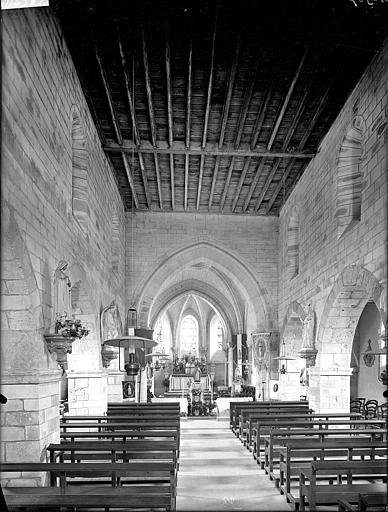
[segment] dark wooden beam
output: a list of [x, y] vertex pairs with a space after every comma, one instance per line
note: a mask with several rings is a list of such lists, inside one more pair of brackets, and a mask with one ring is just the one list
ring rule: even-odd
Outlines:
[[148, 185], [147, 174], [145, 168], [143, 157], [143, 156], [140, 152], [138, 156], [139, 160], [139, 164], [142, 176], [147, 204], [147, 207], [150, 208], [151, 206], [151, 201], [149, 189]]
[[290, 160], [290, 161], [284, 171], [282, 179], [279, 182], [270, 200], [267, 205], [266, 210], [266, 214], [268, 215], [276, 198], [281, 190], [281, 189], [285, 187], [285, 183], [292, 169], [294, 162], [294, 160]]
[[254, 66], [249, 81], [249, 86], [245, 92], [245, 93], [242, 105], [243, 105], [242, 109], [240, 113], [238, 124], [238, 128], [234, 146], [237, 149], [239, 146], [241, 139], [245, 123], [246, 118], [248, 113], [249, 106], [251, 102], [258, 70], [259, 61], [257, 59]]
[[304, 153], [301, 151], [294, 152], [276, 151], [261, 150], [260, 148], [254, 151], [243, 148], [236, 149], [230, 148], [219, 149], [217, 145], [208, 143], [204, 149], [200, 144], [192, 142], [189, 149], [185, 147], [185, 143], [178, 141], [174, 141], [171, 149], [167, 143], [160, 141], [157, 148], [153, 147], [150, 143], [143, 141], [139, 148], [131, 141], [126, 138], [121, 146], [109, 140], [104, 146], [104, 150], [108, 152], [122, 152], [151, 154], [155, 153], [160, 154], [195, 155], [216, 156], [259, 157], [299, 158], [304, 159], [310, 159], [314, 157], [316, 153]]
[[219, 140], [219, 149], [223, 146], [224, 139], [226, 131], [226, 127], [230, 108], [231, 101], [236, 74], [241, 44], [241, 29], [238, 34], [231, 68], [228, 80], [226, 97], [223, 112], [222, 121]]
[[95, 54], [98, 66], [103, 84], [103, 86], [107, 99], [116, 137], [118, 143], [122, 144], [123, 141], [118, 119], [113, 102], [112, 96], [107, 76], [106, 75], [98, 47], [98, 45], [92, 30], [91, 31], [92, 37]]
[[189, 170], [189, 156], [190, 155], [186, 154], [185, 159], [185, 174], [184, 193], [184, 209], [187, 210], [188, 202], [188, 190]]
[[[136, 115], [134, 104], [133, 91], [134, 90], [131, 85], [131, 78], [129, 73], [126, 59], [122, 44], [120, 33], [117, 27], [119, 49], [120, 53], [125, 82], [125, 86], [129, 108], [132, 124], [133, 130], [134, 140], [137, 146], [140, 146], [141, 141], [137, 124]], [[135, 81], [132, 79], [132, 83]]]
[[266, 92], [264, 100], [261, 104], [260, 111], [256, 119], [250, 146], [251, 150], [254, 151], [258, 140], [264, 119], [267, 112], [267, 109], [272, 97], [272, 93], [271, 86], [269, 86]]
[[257, 185], [257, 183], [260, 177], [265, 164], [266, 159], [262, 158], [256, 170], [254, 178], [251, 184], [251, 186], [245, 201], [244, 204], [243, 209], [244, 213], [247, 209], [253, 193]]
[[227, 178], [225, 183], [223, 192], [220, 204], [220, 211], [222, 212], [226, 198], [233, 170], [235, 158], [236, 157], [232, 156], [229, 167]]
[[189, 49], [188, 62], [188, 68], [187, 91], [187, 97], [186, 120], [186, 137], [185, 141], [186, 145], [186, 149], [190, 147], [190, 133], [191, 111], [192, 89], [192, 51], [193, 53], [192, 44], [192, 37], [190, 37]]
[[151, 133], [152, 144], [155, 148], [157, 144], [156, 127], [154, 113], [152, 97], [152, 91], [148, 59], [145, 36], [143, 27], [141, 27], [142, 46], [143, 66], [144, 64], [145, 80], [146, 88], [148, 105]]
[[260, 194], [257, 200], [255, 208], [256, 213], [259, 209], [267, 191], [277, 171], [281, 161], [280, 159], [277, 159], [273, 164], [271, 169], [268, 175], [265, 183], [263, 187], [260, 192]]
[[168, 134], [169, 146], [171, 147], [173, 143], [173, 117], [172, 98], [171, 75], [171, 58], [170, 43], [169, 39], [170, 35], [169, 26], [169, 21], [167, 17], [165, 25], [165, 50], [166, 72], [166, 77], [167, 99], [168, 128]]
[[138, 208], [139, 206], [137, 195], [136, 191], [133, 177], [131, 168], [130, 167], [126, 155], [122, 153], [122, 159], [125, 169], [128, 180], [132, 195], [135, 207]]
[[170, 168], [171, 188], [171, 204], [173, 211], [175, 208], [175, 181], [174, 177], [175, 173], [174, 172], [174, 158], [173, 154], [170, 154]]
[[198, 211], [199, 209], [200, 203], [200, 199], [202, 184], [203, 175], [204, 165], [205, 156], [202, 153], [200, 163], [200, 171], [198, 185], [197, 194], [197, 198], [196, 207]]
[[159, 205], [161, 210], [163, 210], [162, 192], [161, 188], [161, 184], [160, 173], [158, 155], [156, 154], [154, 154], [154, 162], [156, 175], [157, 181], [157, 185], [159, 201]]
[[205, 148], [206, 144], [207, 136], [208, 123], [210, 111], [210, 105], [212, 89], [214, 68], [215, 41], [216, 39], [217, 15], [217, 10], [216, 8], [214, 23], [213, 35], [212, 40], [212, 45], [210, 65], [209, 79], [207, 93], [206, 107], [205, 112], [203, 133], [202, 140], [202, 148]]
[[323, 110], [327, 102], [327, 98], [335, 80], [332, 80], [329, 84], [319, 103], [318, 104], [314, 114], [310, 121], [308, 126], [300, 142], [298, 147], [303, 148], [311, 134], [317, 121]]
[[210, 193], [208, 209], [210, 210], [211, 208], [213, 199], [214, 191], [217, 179], [218, 171], [219, 167], [220, 159], [221, 158], [217, 157], [215, 163], [213, 174], [211, 189]]
[[247, 157], [245, 160], [243, 169], [241, 174], [240, 177], [235, 195], [232, 205], [232, 212], [234, 211], [245, 179], [248, 170], [251, 162], [251, 157]]
[[270, 150], [276, 137], [279, 128], [293, 92], [303, 66], [308, 51], [308, 47], [305, 51], [299, 64], [297, 70], [291, 83], [284, 101], [280, 112], [278, 116], [269, 141], [267, 145], [267, 149]]

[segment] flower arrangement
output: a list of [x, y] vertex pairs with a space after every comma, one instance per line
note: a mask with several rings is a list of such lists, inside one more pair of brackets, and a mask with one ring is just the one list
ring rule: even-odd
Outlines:
[[81, 325], [81, 319], [70, 319], [63, 316], [58, 315], [55, 324], [55, 333], [63, 336], [69, 338], [78, 338], [80, 339], [87, 336], [90, 331], [85, 328], [85, 327]]

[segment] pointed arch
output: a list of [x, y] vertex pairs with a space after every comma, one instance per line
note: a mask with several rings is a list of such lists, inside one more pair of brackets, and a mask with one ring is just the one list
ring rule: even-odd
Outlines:
[[300, 227], [299, 212], [296, 206], [291, 211], [287, 232], [287, 272], [289, 279], [293, 279], [295, 277], [299, 274], [299, 245]]
[[88, 159], [87, 140], [81, 119], [77, 108], [73, 105], [72, 112], [72, 127], [71, 131], [72, 149], [72, 212], [74, 217], [78, 222], [82, 229], [86, 232], [88, 227], [89, 216], [88, 197], [89, 193], [88, 178]]
[[357, 222], [361, 220], [361, 203], [362, 181], [361, 164], [363, 133], [363, 119], [358, 115], [353, 121], [351, 126], [347, 132], [340, 147], [337, 162], [336, 216], [337, 226], [337, 234], [339, 238]]

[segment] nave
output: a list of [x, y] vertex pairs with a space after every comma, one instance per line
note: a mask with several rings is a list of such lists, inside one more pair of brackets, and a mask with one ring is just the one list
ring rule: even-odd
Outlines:
[[207, 419], [191, 419], [181, 423], [181, 441], [180, 466], [177, 487], [177, 512], [190, 511], [218, 511], [229, 510], [252, 511], [287, 511], [291, 510], [284, 497], [278, 491], [265, 473], [256, 463], [252, 456], [232, 433], [227, 422], [209, 418]]

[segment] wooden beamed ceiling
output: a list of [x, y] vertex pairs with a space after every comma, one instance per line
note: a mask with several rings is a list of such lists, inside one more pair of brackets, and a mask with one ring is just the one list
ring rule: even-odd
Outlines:
[[320, 2], [312, 0], [247, 0], [240, 2], [201, 0], [100, 0], [92, 1], [63, 0], [52, 3], [59, 18], [105, 153], [110, 161], [127, 211], [181, 211], [232, 214], [277, 215], [309, 162], [319, 150], [321, 141], [368, 64], [379, 49], [386, 35], [386, 13], [342, 0]]

